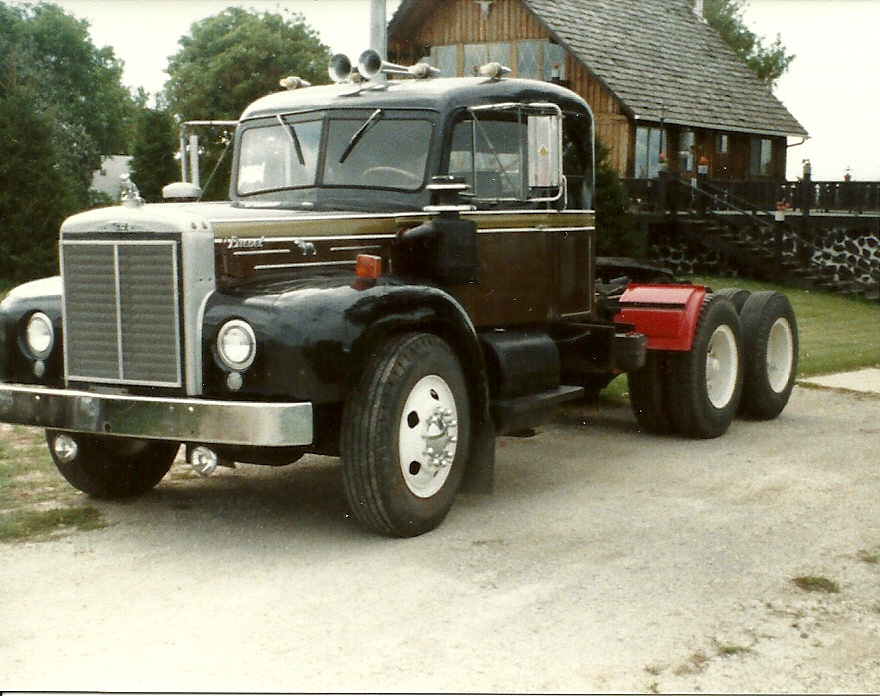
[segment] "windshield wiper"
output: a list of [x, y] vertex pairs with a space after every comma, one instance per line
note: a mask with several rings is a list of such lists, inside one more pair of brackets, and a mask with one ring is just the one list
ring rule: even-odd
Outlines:
[[298, 160], [301, 166], [305, 166], [305, 162], [300, 143], [292, 124], [287, 124], [279, 113], [275, 115], [279, 123], [287, 133], [294, 146]]
[[383, 113], [381, 109], [376, 109], [370, 116], [353, 135], [339, 159], [340, 164], [344, 163], [348, 156], [370, 127], [381, 117]]

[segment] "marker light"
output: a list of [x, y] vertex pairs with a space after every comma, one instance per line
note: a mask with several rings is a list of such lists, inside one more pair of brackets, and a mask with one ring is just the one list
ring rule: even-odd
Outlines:
[[358, 254], [356, 262], [356, 277], [362, 279], [377, 279], [381, 276], [382, 268], [382, 262], [379, 256], [364, 254]]

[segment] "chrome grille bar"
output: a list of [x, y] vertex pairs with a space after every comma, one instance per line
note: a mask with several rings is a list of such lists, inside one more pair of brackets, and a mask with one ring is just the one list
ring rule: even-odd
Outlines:
[[176, 239], [164, 237], [149, 240], [91, 239], [62, 239], [61, 262], [64, 284], [64, 327], [65, 367], [68, 382], [84, 381], [95, 383], [179, 388], [183, 386], [181, 343], [179, 262], [179, 244]]

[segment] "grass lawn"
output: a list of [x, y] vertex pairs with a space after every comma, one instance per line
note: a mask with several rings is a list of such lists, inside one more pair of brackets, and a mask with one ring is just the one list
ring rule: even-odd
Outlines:
[[737, 287], [751, 291], [765, 289], [778, 291], [787, 295], [793, 307], [798, 323], [800, 346], [798, 376], [803, 377], [869, 367], [880, 366], [880, 304], [842, 297], [829, 293], [791, 288], [742, 279], [703, 277], [694, 277], [692, 283], [706, 285], [714, 289], [725, 287]]

